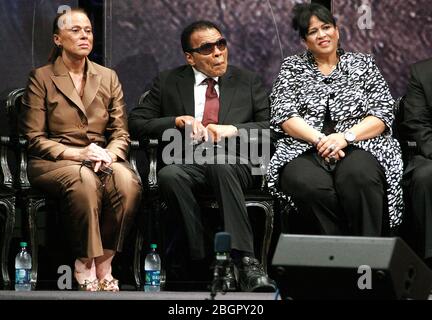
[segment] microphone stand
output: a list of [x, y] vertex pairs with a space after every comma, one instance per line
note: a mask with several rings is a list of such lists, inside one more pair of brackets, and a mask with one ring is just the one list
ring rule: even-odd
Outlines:
[[214, 266], [213, 280], [211, 285], [210, 300], [215, 300], [215, 298], [217, 294], [217, 292], [221, 292], [222, 294], [226, 294], [227, 290], [227, 286], [224, 280], [224, 275], [226, 271], [226, 269], [230, 264], [231, 259], [229, 255], [230, 254], [224, 253], [222, 254], [217, 254], [215, 268]]

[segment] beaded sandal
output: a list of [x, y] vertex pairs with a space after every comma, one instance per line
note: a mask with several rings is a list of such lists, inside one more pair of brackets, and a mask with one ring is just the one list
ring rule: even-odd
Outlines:
[[85, 282], [83, 283], [78, 283], [78, 291], [92, 291], [92, 292], [101, 290], [100, 289], [99, 287], [99, 283], [98, 279], [91, 281], [87, 279], [83, 281]]
[[118, 292], [119, 290], [119, 282], [117, 279], [113, 278], [112, 280], [103, 279], [99, 281], [99, 291], [105, 291]]
[[84, 281], [83, 283], [79, 283], [77, 275], [81, 272], [77, 272], [75, 269], [74, 274], [74, 278], [78, 286], [77, 287], [78, 291], [90, 291], [94, 292], [95, 291], [99, 291], [99, 282], [97, 278], [93, 279], [95, 280], [84, 279]]

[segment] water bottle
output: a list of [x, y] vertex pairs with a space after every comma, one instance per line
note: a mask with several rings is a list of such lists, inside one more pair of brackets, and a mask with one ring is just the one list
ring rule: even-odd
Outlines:
[[151, 252], [146, 255], [145, 262], [145, 283], [144, 288], [145, 292], [160, 292], [160, 279], [161, 261], [159, 256], [156, 251], [157, 245], [155, 244], [150, 244]]
[[31, 256], [27, 251], [27, 242], [20, 242], [21, 250], [17, 255], [15, 261], [15, 291], [31, 291], [31, 284], [30, 279], [32, 263]]

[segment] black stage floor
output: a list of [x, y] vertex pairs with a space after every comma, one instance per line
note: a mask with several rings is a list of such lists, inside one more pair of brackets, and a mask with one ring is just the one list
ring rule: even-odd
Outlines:
[[[108, 292], [88, 292], [67, 290], [61, 291], [42, 291], [18, 292], [11, 290], [0, 290], [0, 300], [87, 300], [126, 300], [130, 301], [137, 300], [159, 300], [163, 301], [174, 300], [187, 300], [202, 301], [210, 299], [210, 292], [173, 291], [150, 292], [136, 291], [121, 291], [116, 293]], [[229, 292], [225, 294], [217, 293], [215, 300], [238, 300], [249, 301], [258, 300], [265, 301], [280, 300], [280, 296], [276, 297], [276, 293], [257, 293], [235, 292]], [[432, 293], [428, 299], [432, 301]]]
[[[40, 291], [20, 292], [5, 290], [0, 291], [0, 300], [205, 300], [210, 298], [210, 292], [190, 292], [170, 291], [152, 292], [152, 293], [140, 291], [122, 291], [114, 293], [110, 292], [95, 292], [73, 291], [68, 290], [64, 291]], [[275, 293], [255, 293], [229, 292], [231, 293], [222, 294], [218, 293], [215, 299], [218, 300], [275, 300]]]

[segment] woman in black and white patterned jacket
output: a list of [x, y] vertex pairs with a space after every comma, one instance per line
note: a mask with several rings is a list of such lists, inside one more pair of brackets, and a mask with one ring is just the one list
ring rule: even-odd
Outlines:
[[341, 234], [372, 236], [387, 235], [391, 227], [397, 227], [401, 222], [403, 203], [400, 183], [402, 175], [402, 163], [400, 147], [397, 141], [392, 137], [393, 107], [394, 102], [387, 85], [371, 56], [366, 54], [345, 52], [339, 48], [339, 32], [334, 18], [328, 9], [318, 4], [298, 4], [294, 9], [293, 27], [298, 31], [308, 50], [303, 54], [286, 57], [273, 87], [271, 98], [271, 130], [284, 135], [276, 142], [276, 151], [270, 162], [267, 178], [270, 190], [284, 199], [313, 222], [313, 233], [334, 235]]

